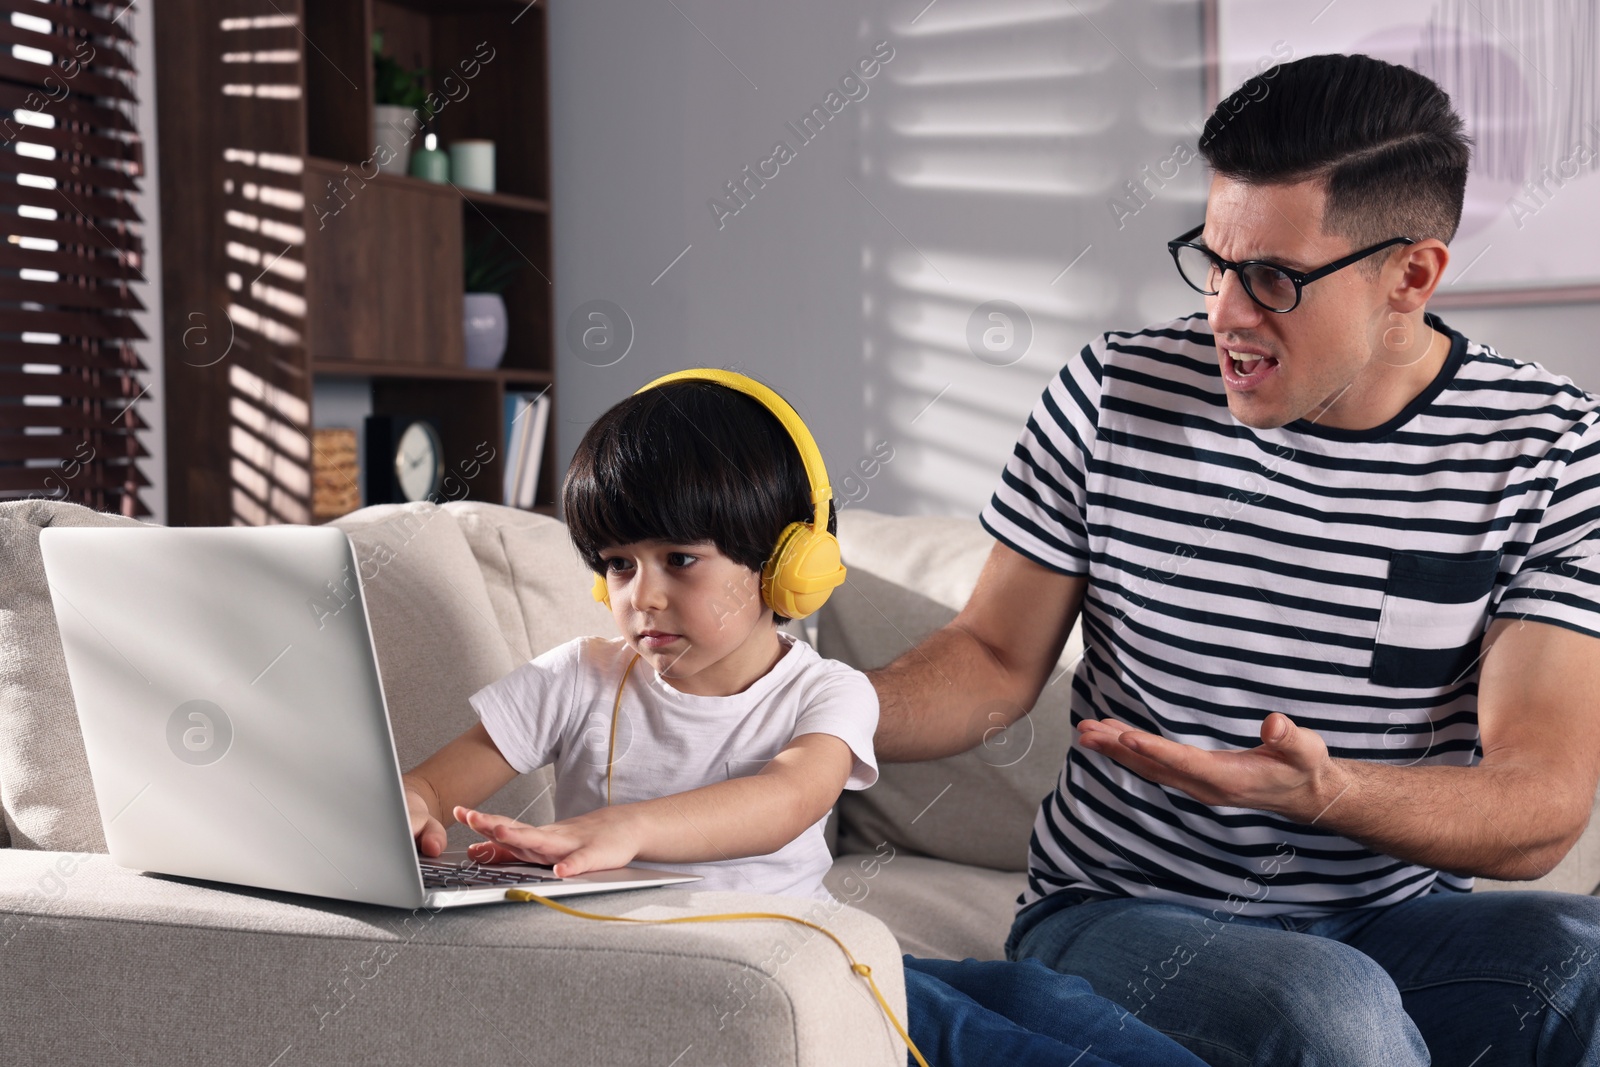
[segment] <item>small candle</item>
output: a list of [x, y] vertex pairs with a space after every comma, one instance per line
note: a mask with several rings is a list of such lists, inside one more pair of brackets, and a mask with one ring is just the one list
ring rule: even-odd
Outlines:
[[448, 183], [450, 179], [450, 157], [438, 148], [438, 139], [436, 134], [430, 132], [425, 137], [423, 148], [413, 153], [409, 166], [409, 171], [412, 176], [435, 183]]
[[493, 192], [495, 188], [495, 143], [491, 140], [474, 139], [457, 141], [452, 144], [450, 150], [450, 168], [457, 186], [484, 192]]

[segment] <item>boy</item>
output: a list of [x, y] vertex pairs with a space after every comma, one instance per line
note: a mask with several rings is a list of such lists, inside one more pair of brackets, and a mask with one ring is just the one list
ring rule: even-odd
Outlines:
[[[405, 776], [407, 802], [420, 852], [436, 856], [444, 848], [446, 821], [457, 818], [488, 838], [469, 849], [480, 862], [517, 859], [553, 865], [558, 877], [645, 862], [705, 877], [703, 887], [831, 899], [821, 882], [832, 861], [822, 835], [826, 816], [843, 788], [867, 788], [877, 777], [871, 742], [877, 720], [876, 692], [862, 673], [819, 656], [777, 625], [812, 612], [843, 579], [822, 458], [800, 419], [775, 393], [741, 375], [704, 369], [667, 376], [609, 410], [584, 435], [563, 485], [563, 507], [572, 542], [597, 575], [595, 595], [611, 607], [621, 637], [577, 639], [543, 654], [470, 698], [482, 721]], [[1088, 1035], [1101, 1051], [1125, 1050], [1125, 1063], [1198, 1065], [1200, 1061], [1090, 992], [1086, 983], [1032, 964], [921, 961], [905, 958], [911, 1036], [935, 1062], [953, 1064], [997, 1056], [1009, 1063], [1102, 1065], [1108, 1061], [1079, 1050]], [[473, 809], [515, 776], [554, 761], [556, 823], [535, 827]], [[1039, 994], [1064, 992], [1085, 1007], [1066, 1028], [1057, 1011], [1033, 1013]], [[1037, 1033], [1005, 1017], [1028, 1016]]]

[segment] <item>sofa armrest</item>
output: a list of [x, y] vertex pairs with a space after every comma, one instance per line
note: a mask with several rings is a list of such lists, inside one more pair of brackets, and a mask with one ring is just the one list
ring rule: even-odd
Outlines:
[[[903, 1065], [906, 1052], [868, 990], [832, 942], [803, 926], [777, 921], [651, 926], [583, 921], [528, 903], [409, 912], [257, 890], [227, 890], [204, 883], [122, 870], [105, 856], [7, 850], [0, 857], [0, 1021], [8, 1060], [84, 1064], [248, 1064], [277, 1067], [315, 1064], [650, 1063], [687, 1063], [840, 1064]], [[775, 911], [810, 918], [836, 933], [872, 973], [901, 1020], [906, 1010], [899, 947], [883, 923], [855, 909], [783, 897], [657, 889], [568, 900], [585, 910], [647, 918], [729, 911]]]

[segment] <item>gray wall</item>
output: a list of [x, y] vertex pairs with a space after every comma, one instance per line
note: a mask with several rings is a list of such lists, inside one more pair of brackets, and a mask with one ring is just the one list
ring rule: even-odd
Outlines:
[[1584, 303], [1526, 307], [1445, 308], [1437, 312], [1445, 322], [1475, 340], [1491, 345], [1506, 357], [1538, 363], [1555, 372], [1572, 378], [1577, 385], [1592, 391], [1600, 391], [1600, 304]]
[[[1074, 4], [990, 0], [788, 4], [687, 0], [658, 4], [588, 0], [550, 7], [553, 187], [559, 462], [562, 471], [585, 428], [605, 408], [657, 375], [692, 365], [726, 366], [758, 376], [789, 398], [816, 433], [840, 498], [892, 513], [975, 514], [986, 499], [1036, 396], [1067, 357], [1097, 333], [1198, 310], [1201, 301], [1174, 274], [1163, 243], [1202, 218], [1206, 176], [1191, 151], [1205, 114], [1199, 0], [1082, 0]], [[1600, 314], [1593, 307], [1446, 312], [1446, 321], [1516, 357], [1540, 359], [1587, 385], [1600, 386], [1600, 356], [1592, 351]], [[874, 76], [806, 144], [786, 124], [796, 125], [881, 40], [895, 52]], [[747, 204], [719, 219], [709, 200], [735, 206], [724, 186], [769, 158], [780, 139], [796, 152], [764, 186], [745, 185]], [[1008, 301], [1021, 311], [987, 319], [989, 301]], [[981, 343], [988, 327], [999, 351]]]
[[[1158, 167], [1201, 119], [1200, 8], [1194, 0], [1077, 5], [939, 1], [919, 16], [919, 3], [736, 4], [728, 0], [679, 0], [661, 5], [588, 0], [551, 7], [552, 145], [560, 463], [563, 467], [587, 425], [604, 409], [656, 375], [691, 365], [731, 366], [766, 380], [796, 406], [819, 440], [840, 496], [889, 512], [974, 514], [986, 498], [1032, 402], [1064, 358], [1100, 329], [1194, 308], [1167, 261], [1163, 242], [1200, 214], [1203, 192], [1198, 163], [1188, 165], [1120, 228], [1108, 200], [1144, 166]], [[633, 347], [619, 363], [567, 340], [567, 320], [592, 300], [610, 300], [632, 319]], [[995, 299], [1018, 304], [1033, 327], [1030, 346], [977, 359], [967, 345], [968, 323], [977, 307]], [[881, 40], [890, 43], [893, 58], [806, 144], [790, 130]], [[754, 170], [781, 139], [797, 153], [721, 227], [708, 202], [748, 165]], [[879, 441], [894, 459], [875, 469], [870, 460]]]

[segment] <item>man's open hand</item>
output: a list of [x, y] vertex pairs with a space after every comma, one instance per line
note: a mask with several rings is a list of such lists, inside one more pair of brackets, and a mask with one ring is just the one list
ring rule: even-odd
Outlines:
[[505, 817], [456, 806], [453, 816], [488, 839], [468, 846], [470, 858], [481, 863], [508, 862], [529, 862], [553, 866], [558, 878], [623, 867], [634, 859], [641, 848], [633, 818], [625, 808], [600, 809], [571, 819], [536, 827]]
[[1314, 822], [1347, 787], [1323, 740], [1313, 731], [1297, 727], [1285, 714], [1274, 712], [1263, 721], [1260, 733], [1262, 745], [1249, 750], [1213, 751], [1175, 742], [1112, 720], [1085, 720], [1078, 724], [1080, 746], [1108, 757], [1150, 781], [1177, 788], [1207, 805], [1274, 811], [1302, 824]]

